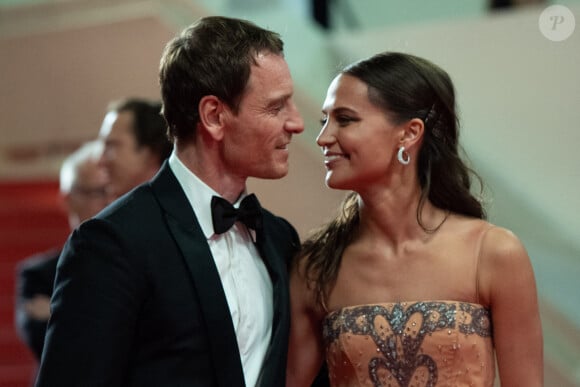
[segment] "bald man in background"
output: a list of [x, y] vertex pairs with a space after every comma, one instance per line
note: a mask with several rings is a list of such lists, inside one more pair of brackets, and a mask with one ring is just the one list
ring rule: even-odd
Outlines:
[[[60, 247], [30, 257], [22, 261], [17, 267], [16, 327], [20, 337], [30, 349], [39, 361], [43, 348], [47, 322], [50, 316], [50, 298], [52, 294], [57, 263], [60, 253]], [[77, 227], [80, 223], [96, 214], [112, 200], [107, 188], [109, 179], [105, 169], [98, 163], [104, 146], [101, 141], [93, 141], [84, 144], [63, 161], [60, 171], [60, 195], [68, 216], [69, 226], [71, 230]]]

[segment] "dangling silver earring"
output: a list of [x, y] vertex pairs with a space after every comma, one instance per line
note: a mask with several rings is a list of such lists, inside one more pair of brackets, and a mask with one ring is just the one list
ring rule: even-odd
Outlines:
[[[401, 146], [398, 151], [397, 158], [399, 162], [403, 165], [408, 165], [410, 161], [411, 158], [408, 152], [405, 152], [405, 147], [403, 146]], [[404, 157], [405, 153], [407, 155], [406, 160]]]

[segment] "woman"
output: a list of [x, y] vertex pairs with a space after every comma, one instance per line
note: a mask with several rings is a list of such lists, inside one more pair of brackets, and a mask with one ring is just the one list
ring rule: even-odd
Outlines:
[[543, 382], [542, 336], [534, 274], [526, 250], [512, 232], [486, 222], [482, 204], [470, 191], [472, 173], [459, 156], [458, 126], [453, 85], [447, 73], [427, 60], [401, 53], [383, 53], [346, 67], [331, 83], [323, 108], [322, 129], [316, 141], [323, 151], [326, 170], [326, 183], [330, 188], [354, 191], [346, 197], [338, 216], [304, 242], [302, 253], [293, 267], [291, 281], [292, 319], [287, 386], [309, 386], [326, 355], [331, 386], [493, 386], [496, 360], [502, 386], [541, 386]]

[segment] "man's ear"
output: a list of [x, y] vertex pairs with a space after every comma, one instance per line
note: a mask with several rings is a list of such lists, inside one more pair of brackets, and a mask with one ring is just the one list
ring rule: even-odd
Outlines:
[[223, 137], [224, 133], [224, 120], [226, 112], [225, 105], [218, 97], [211, 95], [207, 95], [200, 100], [199, 109], [200, 122], [203, 129], [205, 129], [206, 133], [216, 141], [220, 141]]
[[58, 204], [59, 206], [63, 211], [67, 213], [70, 211], [71, 207], [71, 193], [69, 192], [60, 192], [59, 190], [58, 199]]
[[413, 118], [404, 124], [402, 128], [400, 141], [400, 145], [405, 147], [408, 150], [420, 144], [423, 138], [424, 132], [424, 124], [422, 120], [417, 118]]

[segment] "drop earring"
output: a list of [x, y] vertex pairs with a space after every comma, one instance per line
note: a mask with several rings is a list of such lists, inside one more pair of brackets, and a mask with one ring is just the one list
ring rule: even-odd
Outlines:
[[[410, 161], [411, 158], [408, 152], [405, 152], [405, 147], [403, 146], [401, 146], [398, 151], [397, 158], [399, 162], [403, 165], [408, 165]], [[406, 155], [406, 158], [403, 157]]]

